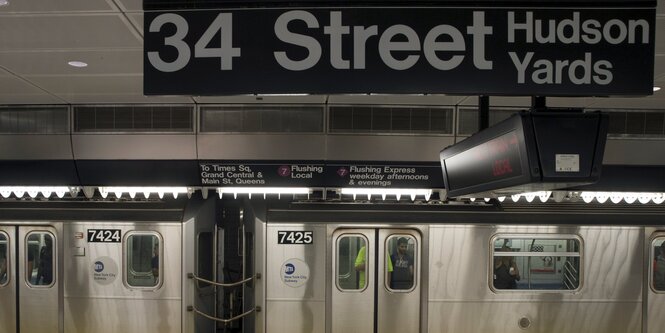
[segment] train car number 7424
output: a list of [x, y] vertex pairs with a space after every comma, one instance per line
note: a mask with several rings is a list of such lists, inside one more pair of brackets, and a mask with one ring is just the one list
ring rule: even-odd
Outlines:
[[87, 242], [102, 242], [119, 243], [121, 240], [121, 229], [87, 229]]
[[313, 231], [278, 231], [278, 244], [313, 244]]

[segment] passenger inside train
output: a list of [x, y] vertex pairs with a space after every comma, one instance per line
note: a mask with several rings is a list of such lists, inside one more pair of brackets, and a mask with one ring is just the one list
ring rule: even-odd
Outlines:
[[151, 260], [151, 268], [152, 274], [154, 278], [155, 283], [158, 281], [159, 277], [159, 244], [155, 244], [153, 250], [153, 256]]
[[[359, 272], [358, 285], [358, 289], [364, 288], [366, 280], [365, 267], [366, 269], [366, 260], [367, 256], [366, 251], [366, 246], [363, 245], [358, 252], [354, 265], [355, 269]], [[387, 281], [392, 281], [393, 269], [393, 264], [391, 258], [386, 253]]]
[[366, 279], [365, 269], [366, 267], [366, 259], [367, 255], [366, 251], [366, 247], [367, 246], [363, 245], [358, 252], [354, 264], [355, 270], [359, 272], [358, 283], [358, 289], [363, 289], [365, 285]]
[[655, 254], [654, 271], [654, 275], [653, 280], [654, 288], [659, 291], [665, 291], [665, 240], [660, 246], [655, 249], [656, 253]]
[[26, 271], [28, 275], [28, 281], [33, 281], [32, 279], [34, 274], [33, 273], [35, 259], [33, 252], [28, 249], [27, 254], [28, 252], [28, 260], [26, 264]]
[[7, 263], [6, 254], [0, 250], [0, 285], [4, 285], [6, 283], [8, 278], [7, 273]]
[[[128, 269], [127, 282], [131, 287], [148, 288], [155, 287], [161, 284], [160, 278], [163, 268], [160, 268], [160, 239], [157, 234], [150, 232], [136, 232], [127, 237], [127, 260]], [[161, 249], [167, 248], [162, 244]]]
[[400, 237], [397, 241], [396, 251], [391, 256], [391, 261], [393, 265], [393, 271], [390, 286], [391, 289], [400, 290], [404, 290], [411, 289], [413, 285], [414, 269], [414, 257], [408, 253], [408, 246], [409, 240], [405, 237]]
[[[495, 289], [517, 289], [517, 283], [520, 279], [520, 273], [513, 256], [494, 256], [494, 270], [493, 281]], [[499, 251], [502, 252], [510, 252], [512, 251], [510, 247], [504, 244]]]
[[46, 235], [44, 238], [44, 244], [40, 249], [38, 270], [36, 284], [39, 285], [50, 285], [53, 281], [53, 241], [51, 235]]
[[5, 235], [1, 233], [0, 234], [0, 286], [4, 285], [7, 281], [8, 280], [7, 271], [7, 239]]

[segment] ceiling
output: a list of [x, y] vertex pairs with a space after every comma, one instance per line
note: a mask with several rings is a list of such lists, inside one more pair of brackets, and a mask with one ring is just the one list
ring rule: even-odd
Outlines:
[[[364, 103], [454, 105], [477, 105], [477, 97], [436, 95], [426, 96], [382, 96], [351, 95], [280, 97], [268, 96], [184, 97], [148, 97], [143, 95], [143, 23], [142, 0], [9, 0], [9, 4], [0, 8], [0, 105], [13, 104], [182, 103], [271, 103]], [[654, 85], [664, 88], [652, 96], [636, 98], [548, 98], [547, 106], [617, 108], [665, 109], [665, 0], [658, 0], [656, 32], [656, 50], [654, 74]], [[491, 105], [528, 106], [531, 102], [530, 98], [492, 97], [490, 101]], [[66, 62], [79, 59], [90, 65], [84, 68], [71, 67]]]

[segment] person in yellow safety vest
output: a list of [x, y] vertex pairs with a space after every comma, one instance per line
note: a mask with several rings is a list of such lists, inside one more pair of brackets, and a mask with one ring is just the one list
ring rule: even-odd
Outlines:
[[[355, 262], [355, 268], [359, 273], [358, 289], [364, 289], [366, 280], [366, 276], [365, 272], [366, 268], [366, 247], [362, 246], [357, 255]], [[393, 270], [393, 265], [390, 257], [386, 254], [386, 265], [388, 274], [387, 281], [391, 281], [391, 277]]]

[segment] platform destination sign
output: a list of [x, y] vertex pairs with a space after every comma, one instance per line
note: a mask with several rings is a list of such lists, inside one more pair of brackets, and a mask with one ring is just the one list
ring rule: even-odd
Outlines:
[[350, 163], [331, 163], [326, 165], [327, 178], [329, 186], [355, 188], [443, 188], [443, 181], [441, 173], [440, 165], [433, 163], [396, 163], [384, 162], [380, 163], [376, 162], [352, 162]]
[[573, 96], [652, 95], [655, 33], [655, 8], [614, 6], [600, 7], [475, 7], [439, 7], [265, 8], [148, 11], [144, 12], [144, 94], [149, 95], [182, 95], [384, 93], [440, 93], [455, 94]]
[[202, 186], [217, 187], [342, 187], [369, 188], [443, 188], [444, 184], [439, 163], [435, 162], [427, 163], [366, 162], [360, 161], [351, 162], [329, 161], [323, 162], [301, 161], [295, 162], [253, 161], [247, 161], [241, 162], [212, 162], [200, 163], [201, 182]]
[[324, 165], [319, 163], [305, 164], [275, 163], [237, 163], [200, 163], [200, 168], [201, 182], [203, 186], [224, 187], [222, 186], [235, 187], [251, 186], [256, 187], [304, 187], [321, 186], [324, 182]]

